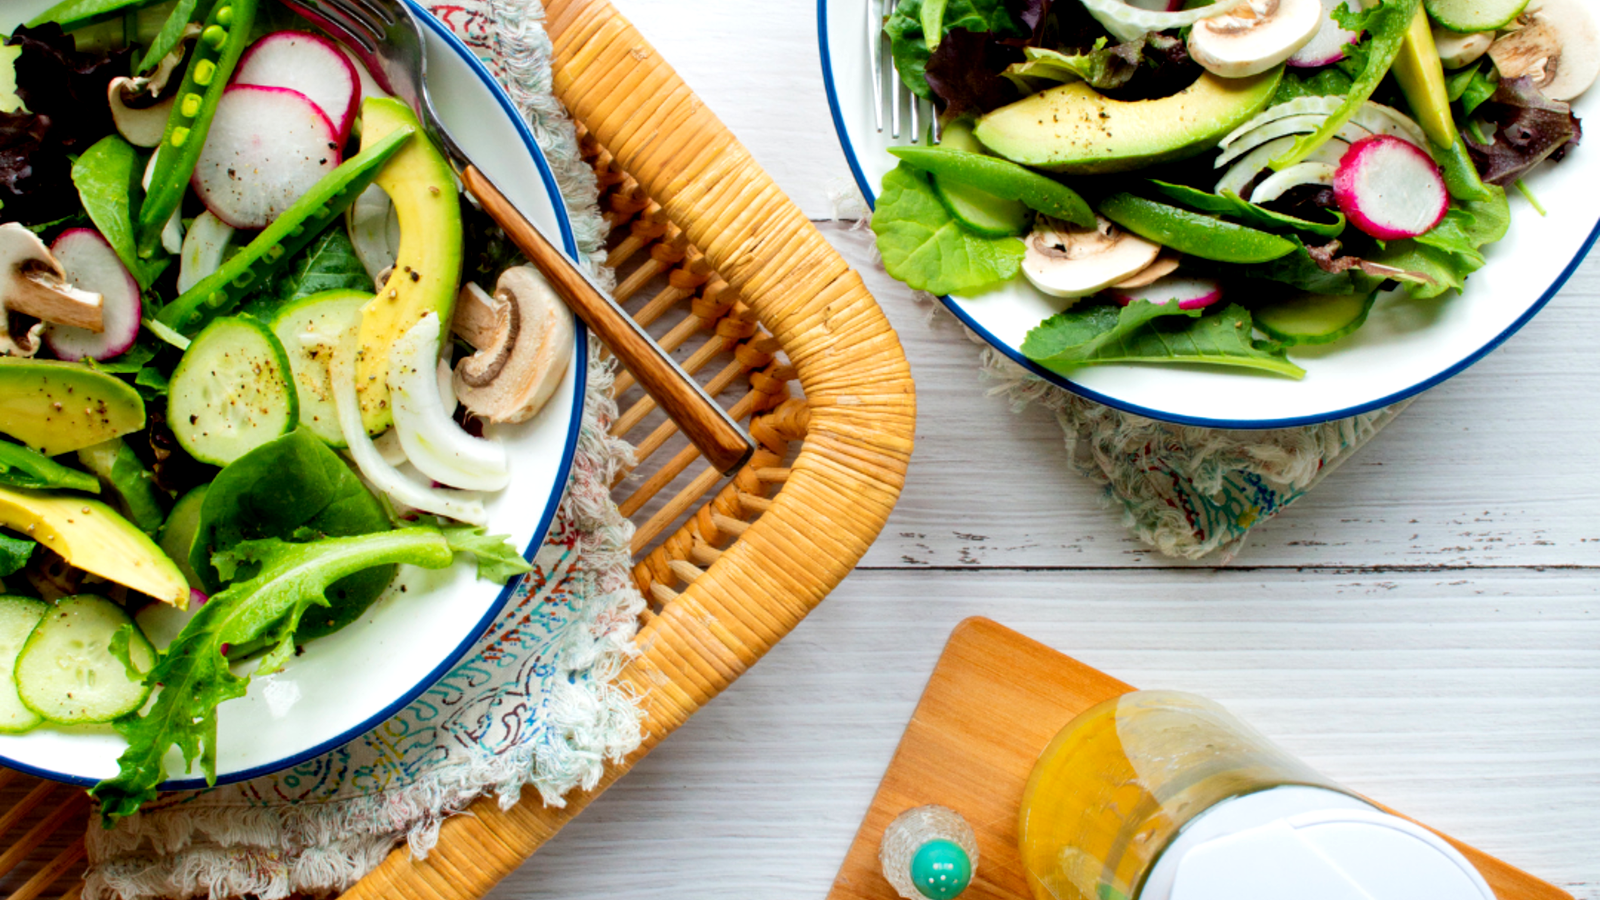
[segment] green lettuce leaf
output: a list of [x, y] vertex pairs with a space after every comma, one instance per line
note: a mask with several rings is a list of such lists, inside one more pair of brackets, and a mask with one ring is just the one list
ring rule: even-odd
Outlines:
[[1494, 185], [1485, 185], [1490, 195], [1489, 199], [1476, 202], [1456, 202], [1439, 226], [1416, 239], [1392, 242], [1373, 260], [1378, 263], [1428, 275], [1435, 283], [1407, 285], [1412, 297], [1426, 300], [1464, 287], [1468, 277], [1487, 263], [1481, 248], [1504, 238], [1510, 227], [1510, 210], [1504, 189]]
[[22, 569], [27, 563], [37, 545], [35, 541], [29, 539], [12, 537], [0, 532], [0, 577], [8, 576]]
[[1265, 371], [1298, 379], [1306, 373], [1287, 359], [1281, 347], [1274, 342], [1254, 340], [1250, 313], [1238, 305], [1230, 305], [1217, 313], [1202, 316], [1202, 310], [1181, 310], [1176, 301], [1165, 304], [1138, 302], [1125, 307], [1102, 305], [1075, 308], [1048, 319], [1029, 333], [1020, 349], [1030, 359], [1052, 369], [1063, 370], [1088, 365], [1137, 362], [1217, 365]]
[[215, 595], [191, 618], [144, 679], [161, 687], [147, 712], [128, 715], [114, 723], [129, 745], [119, 758], [119, 774], [98, 783], [90, 792], [100, 802], [107, 828], [157, 795], [156, 787], [165, 779], [164, 759], [169, 748], [177, 745], [190, 769], [198, 759], [208, 783], [216, 781], [216, 706], [245, 694], [251, 677], [234, 675], [223, 652], [223, 645], [244, 645], [268, 636], [279, 642], [257, 672], [265, 673], [292, 653], [292, 635], [302, 615], [313, 605], [328, 605], [324, 592], [333, 583], [370, 567], [409, 564], [432, 569], [447, 567], [454, 557], [444, 536], [434, 527], [417, 527], [368, 535], [327, 539], [311, 544], [290, 544], [275, 540], [243, 542], [230, 551], [236, 562], [246, 561], [258, 567], [254, 576]]
[[531, 571], [532, 567], [509, 541], [509, 535], [484, 535], [485, 529], [471, 526], [453, 526], [442, 529], [452, 551], [472, 553], [477, 562], [477, 577], [484, 580], [502, 584], [514, 576]]
[[1015, 238], [988, 238], [971, 233], [950, 215], [923, 174], [903, 163], [885, 176], [871, 226], [877, 237], [877, 245], [889, 274], [913, 288], [940, 295], [972, 291], [1017, 276], [1026, 249], [1022, 241]]
[[143, 191], [139, 186], [142, 164], [138, 151], [116, 133], [100, 140], [83, 153], [72, 165], [71, 176], [85, 210], [98, 231], [110, 244], [123, 264], [135, 278], [142, 290], [147, 290], [172, 259], [163, 254], [149, 260], [139, 257], [135, 248], [132, 220], [135, 196], [142, 197]]
[[[884, 33], [890, 38], [890, 48], [895, 67], [908, 89], [918, 96], [933, 101], [934, 95], [925, 78], [924, 72], [931, 53], [923, 32], [922, 13], [923, 0], [902, 0], [885, 22]], [[1009, 11], [1004, 0], [947, 0], [942, 18], [942, 26], [945, 33], [958, 28], [973, 32], [991, 32], [1010, 37], [1023, 37], [1029, 34], [1029, 29]]]
[[1038, 88], [1028, 79], [1039, 79], [1050, 82], [1068, 82], [1083, 81], [1100, 90], [1111, 90], [1124, 86], [1140, 68], [1145, 41], [1142, 37], [1131, 42], [1108, 47], [1109, 40], [1103, 37], [1096, 42], [1092, 51], [1082, 54], [1069, 54], [1045, 48], [1029, 47], [1023, 49], [1025, 61], [1013, 64], [1001, 73], [1015, 84], [1025, 94], [1032, 93]]

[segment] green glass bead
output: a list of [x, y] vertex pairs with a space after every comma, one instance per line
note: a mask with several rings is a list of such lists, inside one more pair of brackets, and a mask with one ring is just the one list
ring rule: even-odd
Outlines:
[[966, 853], [958, 844], [949, 840], [933, 840], [918, 849], [911, 862], [911, 877], [918, 891], [930, 900], [950, 900], [963, 892], [969, 884], [972, 874], [971, 862]]

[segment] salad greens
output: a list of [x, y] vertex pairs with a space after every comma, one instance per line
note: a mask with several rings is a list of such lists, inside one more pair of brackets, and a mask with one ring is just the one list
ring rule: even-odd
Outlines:
[[1056, 368], [1135, 361], [1170, 363], [1220, 363], [1300, 378], [1305, 372], [1287, 359], [1280, 344], [1252, 339], [1249, 313], [1237, 305], [1229, 305], [1218, 314], [1201, 317], [1201, 310], [1182, 310], [1175, 301], [1164, 304], [1139, 302], [1121, 308], [1103, 305], [1070, 310], [1052, 317], [1029, 333], [1021, 349], [1030, 358], [1044, 366]]
[[20, 571], [28, 562], [37, 545], [35, 541], [22, 538], [16, 538], [0, 533], [0, 577], [5, 577]]
[[948, 212], [923, 174], [903, 163], [886, 176], [872, 225], [886, 269], [891, 275], [914, 288], [940, 294], [973, 291], [1016, 276], [1025, 252], [1021, 239], [983, 237], [963, 228]]
[[140, 257], [135, 247], [132, 210], [144, 194], [139, 185], [144, 163], [138, 151], [119, 135], [110, 134], [90, 147], [72, 164], [71, 176], [84, 209], [95, 226], [110, 244], [125, 267], [134, 275], [142, 290], [148, 290], [172, 260], [169, 256], [147, 260]]
[[65, 489], [96, 493], [100, 490], [99, 483], [94, 477], [83, 472], [63, 465], [27, 447], [0, 440], [0, 485], [40, 490]]

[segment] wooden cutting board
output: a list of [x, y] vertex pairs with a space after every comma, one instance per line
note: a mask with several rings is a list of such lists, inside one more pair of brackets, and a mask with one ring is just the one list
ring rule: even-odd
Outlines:
[[[1135, 688], [989, 620], [972, 617], [956, 627], [932, 675], [830, 893], [829, 900], [898, 900], [881, 873], [877, 857], [880, 837], [891, 820], [906, 809], [930, 803], [944, 804], [962, 814], [975, 830], [980, 856], [976, 877], [960, 900], [1033, 900], [1023, 874], [1016, 844], [1015, 822], [1023, 788], [1039, 753], [1068, 720], [1092, 706]], [[1501, 900], [1572, 900], [1569, 893], [1442, 834], [1473, 862]]]

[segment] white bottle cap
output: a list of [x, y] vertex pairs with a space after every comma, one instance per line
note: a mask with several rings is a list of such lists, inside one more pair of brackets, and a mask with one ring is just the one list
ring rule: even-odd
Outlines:
[[1222, 802], [1190, 822], [1156, 862], [1138, 900], [1334, 900], [1496, 900], [1492, 890], [1465, 857], [1432, 832], [1347, 795], [1319, 788], [1284, 786]]

